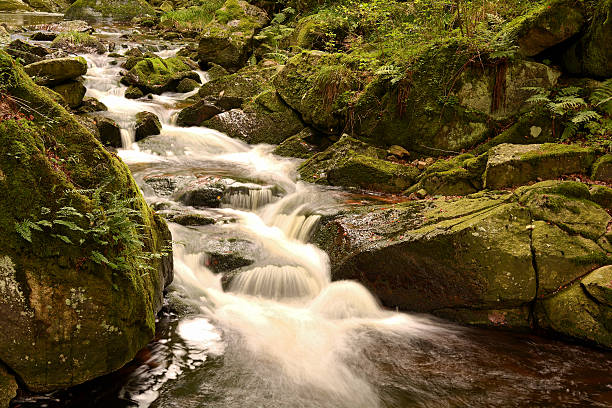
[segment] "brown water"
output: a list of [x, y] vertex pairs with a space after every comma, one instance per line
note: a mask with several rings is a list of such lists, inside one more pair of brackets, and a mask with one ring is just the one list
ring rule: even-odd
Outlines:
[[52, 23], [60, 21], [63, 19], [63, 14], [49, 13], [6, 13], [0, 12], [0, 24], [4, 23], [11, 27], [16, 27]]

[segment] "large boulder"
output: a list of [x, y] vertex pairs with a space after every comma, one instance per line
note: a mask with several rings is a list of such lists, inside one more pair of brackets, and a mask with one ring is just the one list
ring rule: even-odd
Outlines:
[[515, 145], [511, 144], [500, 144], [489, 151], [484, 181], [485, 187], [491, 189], [510, 187], [527, 183], [527, 182], [545, 179], [553, 179], [563, 175], [568, 175], [576, 173], [588, 175], [597, 155], [592, 149], [571, 145], [551, 144]]
[[313, 156], [302, 164], [299, 170], [302, 179], [309, 182], [336, 186], [353, 187], [382, 191], [395, 192], [400, 192], [406, 189], [414, 183], [419, 172], [415, 167], [395, 163], [385, 160], [387, 151], [370, 146], [345, 134], [341, 139], [326, 150]]
[[135, 17], [150, 16], [155, 16], [155, 10], [145, 0], [111, 0], [107, 1], [89, 0], [76, 0], [65, 12], [65, 18], [74, 20], [77, 19], [88, 20], [109, 19], [121, 21], [128, 21]]
[[27, 74], [34, 78], [35, 82], [40, 85], [54, 85], [74, 79], [87, 73], [87, 62], [81, 57], [76, 58], [61, 58], [45, 60], [26, 65], [24, 68]]
[[534, 7], [526, 14], [521, 16], [510, 22], [501, 34], [515, 41], [519, 47], [520, 54], [529, 57], [533, 57], [579, 33], [585, 22], [584, 10], [575, 2], [564, 0], [545, 1], [540, 5]]
[[563, 55], [563, 63], [566, 70], [573, 74], [586, 75], [604, 78], [612, 76], [612, 47], [609, 46], [612, 41], [612, 0], [598, 0], [594, 15], [585, 34], [572, 44]]
[[215, 18], [204, 29], [200, 41], [198, 51], [200, 63], [204, 64], [215, 63], [233, 72], [243, 66], [247, 61], [253, 45], [253, 36], [269, 21], [266, 12], [242, 0], [227, 0], [223, 6], [215, 12]]
[[1, 91], [25, 102], [13, 116], [18, 118], [20, 113], [33, 119], [7, 119], [0, 123], [0, 225], [3, 235], [0, 245], [0, 322], [0, 360], [20, 379], [20, 384], [32, 391], [48, 391], [72, 386], [116, 370], [132, 359], [154, 336], [155, 318], [162, 305], [164, 287], [172, 281], [172, 258], [163, 254], [171, 238], [165, 222], [151, 210], [144, 200], [128, 169], [117, 157], [106, 151], [90, 132], [79, 124], [67, 111], [47, 96], [6, 53], [0, 51], [0, 75], [4, 79]]
[[102, 54], [107, 51], [107, 47], [96, 37], [86, 32], [70, 31], [60, 33], [54, 38], [50, 47], [76, 54], [95, 53]]
[[22, 61], [23, 64], [31, 64], [43, 60], [50, 52], [49, 50], [41, 46], [33, 45], [18, 39], [17, 39], [9, 43], [5, 51], [14, 58]]
[[234, 109], [217, 115], [203, 123], [204, 126], [218, 130], [232, 137], [240, 139], [251, 144], [265, 143], [272, 144], [278, 144], [302, 130], [304, 127], [298, 115], [277, 96], [276, 91], [266, 91], [259, 95], [242, 109]]
[[[612, 262], [608, 254], [611, 244], [604, 238], [611, 216], [595, 202], [588, 187], [582, 183], [548, 181], [511, 192], [479, 193], [461, 198], [454, 197], [353, 208], [325, 220], [312, 239], [330, 255], [333, 280], [354, 279], [363, 283], [377, 295], [385, 306], [407, 310], [433, 313], [465, 323], [492, 326], [520, 327], [527, 330], [530, 326], [530, 309], [541, 307], [547, 308], [559, 291], [598, 267]], [[571, 316], [573, 309], [563, 309], [563, 315], [558, 310], [549, 317]], [[592, 297], [608, 296], [604, 289], [592, 288], [599, 292]], [[573, 325], [581, 327], [581, 315], [576, 315]], [[601, 326], [607, 324], [606, 320], [595, 317]], [[586, 320], [582, 330], [591, 330]], [[604, 339], [606, 346], [612, 348], [612, 343]], [[566, 330], [566, 335], [581, 338]], [[557, 325], [553, 330], [563, 332]]]
[[607, 154], [598, 159], [593, 166], [592, 174], [592, 178], [599, 181], [608, 182], [608, 183], [612, 182], [612, 154]]
[[203, 99], [181, 110], [177, 118], [177, 124], [180, 126], [199, 126], [204, 122], [223, 112], [222, 110], [210, 101]]
[[55, 86], [51, 89], [61, 95], [65, 102], [70, 108], [74, 109], [78, 108], [81, 104], [86, 93], [86, 89], [82, 82], [73, 80]]
[[29, 11], [34, 11], [28, 4], [21, 0], [0, 0], [0, 11], [5, 12]]
[[188, 59], [181, 57], [172, 57], [164, 59], [159, 57], [149, 57], [142, 59], [133, 66], [121, 79], [122, 84], [138, 88], [145, 94], [151, 93], [158, 94], [170, 91], [175, 91], [177, 87], [183, 79], [190, 78], [196, 81], [200, 81], [199, 75], [192, 70], [196, 67]]

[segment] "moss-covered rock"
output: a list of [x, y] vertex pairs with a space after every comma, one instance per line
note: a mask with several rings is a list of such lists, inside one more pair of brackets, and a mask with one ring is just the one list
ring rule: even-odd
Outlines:
[[550, 144], [518, 145], [502, 144], [493, 148], [489, 151], [486, 171], [484, 177], [485, 187], [491, 189], [504, 188], [523, 184], [540, 179], [553, 179], [562, 175], [578, 173], [583, 174], [588, 174], [595, 159], [595, 152], [590, 149], [572, 145]]
[[98, 130], [100, 141], [104, 146], [108, 146], [118, 148], [122, 147], [121, 129], [117, 123], [113, 120], [109, 118], [101, 116], [95, 116], [94, 118], [95, 124]]
[[259, 95], [251, 102], [245, 105], [243, 110], [235, 109], [220, 114], [203, 123], [204, 126], [215, 129], [251, 144], [263, 143], [278, 144], [302, 130], [304, 127], [298, 115], [280, 100], [275, 91], [265, 91]]
[[33, 9], [27, 4], [21, 0], [0, 0], [0, 11], [5, 12], [28, 11], [33, 11]]
[[48, 12], [61, 13], [69, 7], [70, 2], [66, 0], [28, 0], [27, 2], [34, 10], [42, 12]]
[[220, 104], [215, 104], [225, 110], [241, 107], [244, 102], [258, 95], [265, 90], [273, 88], [269, 81], [278, 71], [278, 67], [264, 67], [259, 65], [255, 66], [248, 66], [231, 75], [221, 76], [206, 83], [199, 89], [198, 96], [204, 99], [218, 99], [221, 93], [226, 100], [229, 98], [236, 100], [232, 106], [225, 107]]
[[220, 108], [207, 100], [203, 99], [181, 110], [177, 118], [177, 124], [180, 126], [199, 126], [204, 122], [223, 112]]
[[17, 39], [9, 43], [5, 51], [18, 61], [25, 65], [40, 61], [44, 59], [50, 52], [47, 48], [40, 46], [30, 44], [19, 39]]
[[608, 154], [601, 157], [597, 160], [593, 166], [592, 174], [592, 178], [595, 180], [607, 182], [612, 182], [612, 154]]
[[[0, 320], [4, 323], [0, 335], [0, 358], [31, 391], [46, 391], [68, 387], [116, 370], [125, 364], [154, 336], [156, 312], [161, 308], [163, 288], [172, 280], [171, 258], [157, 256], [170, 238], [166, 225], [146, 204], [127, 167], [117, 158], [105, 150], [89, 131], [83, 127], [64, 109], [51, 100], [5, 53], [0, 52], [0, 72], [3, 79], [1, 91], [27, 102], [21, 113], [33, 116], [33, 120], [3, 120], [0, 125], [0, 227], [4, 233], [0, 239], [0, 293]], [[111, 236], [106, 238], [101, 231], [88, 234], [92, 224], [109, 226]], [[104, 223], [117, 211], [124, 227]]]
[[87, 73], [87, 63], [82, 57], [77, 58], [61, 58], [45, 60], [26, 65], [24, 68], [27, 74], [34, 78], [35, 82], [40, 85], [54, 85], [74, 79]]
[[102, 54], [107, 51], [107, 47], [96, 37], [86, 32], [69, 31], [60, 33], [52, 42], [50, 47], [60, 49], [74, 54], [95, 53]]
[[76, 0], [65, 12], [65, 17], [69, 19], [97, 20], [100, 19], [110, 19], [120, 21], [128, 21], [135, 17], [150, 16], [155, 16], [155, 11], [145, 0], [108, 0], [104, 1], [90, 0]]
[[334, 13], [322, 11], [299, 20], [291, 36], [291, 45], [299, 47], [303, 49], [320, 50], [325, 50], [327, 46], [326, 42], [331, 39], [341, 43], [349, 31], [349, 23], [346, 18]]
[[609, 46], [612, 41], [612, 0], [597, 0], [596, 10], [587, 30], [584, 35], [572, 44], [563, 55], [564, 68], [570, 73], [575, 74], [587, 75], [604, 78], [612, 76], [612, 47]]
[[158, 94], [170, 91], [175, 91], [182, 80], [186, 78], [192, 79], [196, 81], [200, 81], [199, 75], [192, 70], [196, 67], [188, 59], [181, 57], [172, 57], [164, 59], [151, 56], [153, 57], [143, 58], [132, 67], [121, 79], [122, 84], [139, 88], [145, 94], [151, 93]]
[[482, 189], [482, 175], [485, 170], [487, 159], [487, 155], [485, 154], [475, 157], [470, 154], [464, 154], [448, 160], [439, 160], [429, 167], [420, 175], [416, 184], [406, 192], [411, 193], [423, 189], [430, 195], [465, 195], [477, 192]]
[[560, 292], [539, 302], [536, 307], [537, 324], [541, 327], [567, 337], [583, 340], [603, 347], [612, 348], [612, 307], [610, 303], [610, 282], [612, 282], [612, 268], [604, 267], [593, 272], [567, 289]]
[[86, 89], [82, 82], [72, 80], [65, 83], [60, 84], [53, 87], [52, 90], [56, 92], [61, 95], [66, 104], [72, 109], [78, 108], [81, 104], [86, 93]]
[[391, 162], [384, 159], [386, 155], [386, 151], [368, 145], [345, 134], [341, 139], [326, 150], [313, 156], [300, 166], [299, 172], [303, 180], [314, 183], [348, 187], [355, 187], [380, 191], [397, 192], [404, 190], [413, 184], [419, 172], [416, 168]]
[[177, 85], [176, 90], [177, 92], [182, 93], [187, 93], [192, 91], [199, 87], [199, 83], [191, 78], [185, 78]]
[[314, 132], [309, 128], [304, 128], [301, 132], [287, 139], [278, 145], [273, 152], [275, 154], [280, 156], [307, 159], [317, 153], [317, 147], [308, 141], [313, 138]]
[[510, 22], [500, 35], [515, 42], [519, 47], [519, 51], [522, 55], [530, 57], [535, 56], [579, 33], [585, 21], [584, 10], [575, 2], [564, 0], [544, 1], [533, 7], [531, 11]]
[[198, 51], [200, 63], [206, 64], [215, 63], [231, 71], [237, 70], [246, 63], [253, 46], [253, 36], [269, 21], [266, 12], [242, 0], [227, 0], [221, 9], [215, 11], [215, 18], [204, 29], [200, 41]]
[[8, 408], [11, 400], [16, 396], [18, 387], [14, 376], [7, 372], [6, 368], [0, 363], [0, 408]]
[[146, 112], [140, 112], [136, 114], [135, 133], [135, 140], [138, 141], [143, 139], [146, 137], [160, 134], [162, 126], [158, 117], [153, 113], [144, 111]]

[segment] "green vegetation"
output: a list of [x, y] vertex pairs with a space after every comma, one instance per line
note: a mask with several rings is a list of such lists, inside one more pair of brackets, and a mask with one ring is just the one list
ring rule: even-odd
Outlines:
[[212, 21], [215, 15], [215, 12], [223, 6], [224, 2], [223, 0], [208, 0], [203, 2], [199, 5], [164, 13], [160, 18], [162, 27], [167, 28], [173, 28], [182, 31], [201, 31], [208, 23]]

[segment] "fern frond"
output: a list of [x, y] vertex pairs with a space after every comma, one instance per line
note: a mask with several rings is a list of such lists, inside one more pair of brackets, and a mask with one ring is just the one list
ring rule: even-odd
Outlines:
[[567, 96], [572, 96], [577, 97], [583, 90], [579, 87], [572, 86], [563, 88], [558, 92], [558, 96], [562, 97]]
[[531, 104], [544, 105], [550, 103], [551, 101], [546, 94], [536, 94], [527, 99], [526, 102]]
[[565, 128], [561, 136], [561, 140], [564, 141], [572, 137], [577, 133], [579, 125], [577, 123], [569, 122]]
[[601, 118], [600, 114], [592, 110], [585, 110], [577, 113], [571, 120], [572, 123], [578, 124], [597, 120]]

